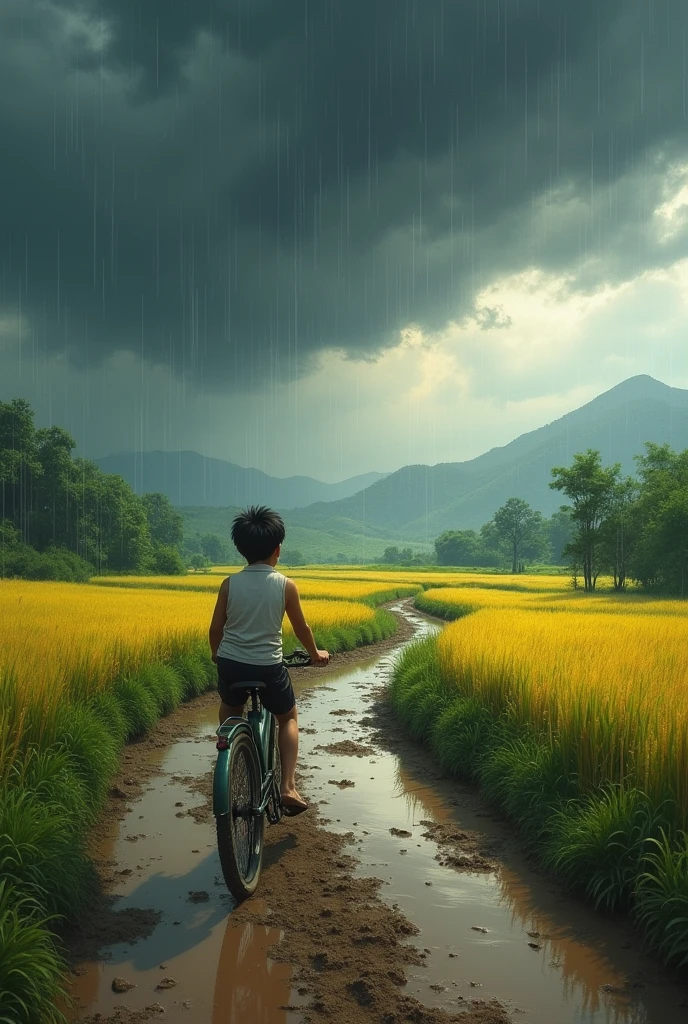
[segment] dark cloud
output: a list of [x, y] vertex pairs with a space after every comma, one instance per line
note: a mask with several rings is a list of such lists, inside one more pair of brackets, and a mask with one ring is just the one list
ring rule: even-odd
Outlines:
[[6, 200], [0, 215], [0, 309], [23, 311], [34, 349], [63, 353], [77, 364], [97, 363], [114, 350], [131, 350], [206, 385], [240, 388], [297, 374], [326, 346], [366, 355], [389, 343], [408, 321], [432, 330], [472, 309], [475, 293], [498, 273], [531, 265], [572, 270], [587, 256], [599, 257], [595, 279], [622, 274], [651, 255], [632, 244], [613, 262], [606, 257], [620, 233], [651, 215], [636, 199], [594, 205], [595, 223], [561, 234], [545, 231], [535, 244], [526, 237], [533, 201], [551, 189], [588, 201], [643, 164], [649, 169], [681, 153], [687, 99], [683, 47], [688, 11], [683, 0], [434, 0], [91, 0], [4, 0], [0, 15], [0, 187]]

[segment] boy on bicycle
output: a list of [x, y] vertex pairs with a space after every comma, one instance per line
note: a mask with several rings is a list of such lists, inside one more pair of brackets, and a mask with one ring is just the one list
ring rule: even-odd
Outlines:
[[237, 515], [233, 521], [231, 535], [235, 546], [248, 563], [241, 571], [225, 579], [221, 584], [209, 631], [211, 653], [218, 670], [218, 689], [221, 699], [219, 714], [220, 724], [232, 716], [240, 716], [248, 696], [247, 689], [233, 690], [230, 697], [228, 688], [237, 683], [264, 682], [268, 688], [261, 695], [262, 705], [274, 715], [279, 725], [278, 740], [282, 771], [281, 794], [284, 813], [291, 816], [302, 813], [309, 807], [296, 790], [295, 775], [298, 752], [298, 724], [295, 698], [289, 674], [282, 661], [282, 620], [286, 611], [296, 637], [307, 651], [314, 665], [328, 665], [329, 653], [316, 647], [312, 631], [305, 621], [296, 584], [275, 569], [285, 535], [284, 521], [276, 511], [262, 507], [251, 507]]

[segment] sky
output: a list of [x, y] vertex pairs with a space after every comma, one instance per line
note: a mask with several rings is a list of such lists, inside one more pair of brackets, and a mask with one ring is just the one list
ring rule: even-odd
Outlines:
[[282, 476], [301, 473], [332, 481], [371, 470], [388, 472], [406, 464], [464, 460], [552, 420], [634, 374], [647, 373], [676, 387], [688, 387], [688, 5], [679, 0], [244, 0], [1, 0], [0, 31], [0, 402], [21, 396], [32, 402], [38, 425], [64, 425], [88, 458], [124, 450], [189, 449]]

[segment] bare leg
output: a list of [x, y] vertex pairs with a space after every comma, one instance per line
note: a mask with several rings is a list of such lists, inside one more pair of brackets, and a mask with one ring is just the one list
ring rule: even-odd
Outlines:
[[291, 711], [285, 714], [275, 716], [279, 725], [278, 742], [281, 760], [282, 779], [281, 784], [281, 794], [287, 805], [293, 805], [297, 803], [305, 804], [296, 788], [295, 775], [298, 753], [298, 726], [297, 709], [295, 705]]
[[225, 720], [230, 717], [241, 717], [244, 709], [244, 705], [238, 706], [230, 706], [221, 701], [219, 712], [219, 722], [221, 726]]

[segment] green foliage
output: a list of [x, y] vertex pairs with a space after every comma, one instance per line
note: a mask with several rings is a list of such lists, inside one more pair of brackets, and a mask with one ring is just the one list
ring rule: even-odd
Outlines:
[[[211, 533], [206, 533], [199, 538], [199, 552], [208, 559], [212, 565], [223, 565], [228, 564], [229, 553], [228, 548], [222, 538], [215, 534]], [[290, 564], [300, 564], [302, 563], [292, 562]]]
[[55, 1005], [62, 992], [62, 977], [65, 965], [55, 946], [49, 927], [51, 922], [41, 911], [36, 901], [25, 895], [19, 895], [7, 877], [0, 880], [0, 1024], [62, 1024], [66, 1024], [66, 1019]]
[[188, 559], [188, 564], [190, 568], [196, 571], [208, 571], [211, 567], [211, 563], [207, 557], [199, 553], [194, 553]]
[[653, 808], [645, 795], [636, 789], [609, 786], [578, 801], [571, 801], [553, 813], [548, 823], [549, 834], [543, 858], [545, 863], [573, 887], [581, 889], [599, 910], [613, 911], [629, 908], [639, 876], [642, 872], [648, 839], [659, 835], [663, 821], [660, 809]]
[[544, 528], [550, 548], [551, 557], [554, 563], [559, 564], [564, 563], [564, 552], [574, 539], [574, 526], [569, 511], [563, 509], [554, 513], [549, 519], [544, 521]]
[[462, 531], [447, 531], [440, 535], [434, 543], [438, 565], [462, 566], [479, 564], [480, 550], [480, 540], [475, 530], [464, 530]]
[[152, 558], [150, 565], [151, 572], [156, 575], [185, 575], [188, 570], [179, 552], [178, 548], [161, 544], [153, 543]]
[[141, 500], [145, 513], [151, 539], [154, 545], [160, 545], [167, 548], [176, 548], [181, 544], [183, 537], [183, 518], [163, 493], [149, 493], [143, 495]]
[[21, 543], [4, 549], [0, 548], [0, 576], [7, 578], [20, 578], [32, 580], [49, 580], [69, 582], [87, 582], [93, 574], [93, 566], [73, 552], [65, 548], [52, 547], [43, 552], [39, 552], [28, 545]]
[[282, 550], [280, 557], [281, 562], [288, 566], [300, 566], [306, 564], [306, 560], [299, 549], [294, 549], [286, 548]]
[[685, 967], [688, 963], [688, 833], [683, 833], [673, 840], [661, 829], [659, 837], [650, 839], [645, 858], [645, 868], [637, 884], [636, 895], [637, 899], [635, 913], [639, 922], [643, 927], [651, 945], [661, 953], [666, 961], [677, 967]]
[[521, 554], [528, 541], [532, 542], [540, 531], [542, 526], [542, 515], [537, 512], [523, 499], [512, 497], [497, 511], [494, 517], [494, 524], [498, 537], [508, 545], [512, 559], [512, 573], [518, 573]]
[[180, 562], [171, 554], [182, 542], [184, 520], [162, 493], [139, 497], [121, 477], [104, 473], [92, 462], [72, 455], [76, 443], [62, 427], [35, 428], [32, 408], [22, 399], [0, 404], [0, 520], [4, 521], [0, 538], [0, 573], [28, 578], [80, 581], [96, 570], [132, 572], [180, 572]]
[[645, 585], [685, 596], [688, 592], [688, 450], [676, 454], [668, 445], [647, 444], [645, 454], [637, 459], [641, 485], [638, 503], [638, 516], [644, 526], [635, 557], [635, 576]]
[[608, 468], [602, 468], [600, 452], [589, 449], [584, 453], [574, 455], [572, 467], [556, 467], [552, 469], [551, 488], [563, 492], [572, 504], [566, 508], [575, 526], [574, 540], [568, 545], [568, 552], [582, 567], [585, 589], [590, 591], [594, 589], [603, 565], [600, 556], [601, 529], [612, 508], [621, 470], [620, 463]]

